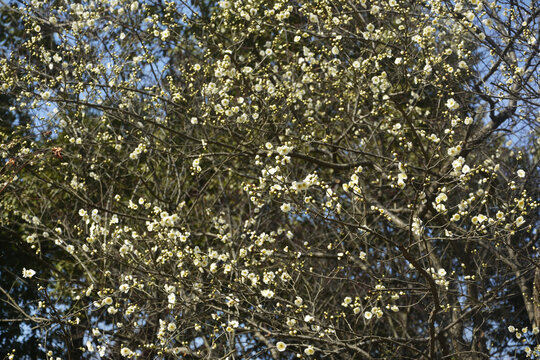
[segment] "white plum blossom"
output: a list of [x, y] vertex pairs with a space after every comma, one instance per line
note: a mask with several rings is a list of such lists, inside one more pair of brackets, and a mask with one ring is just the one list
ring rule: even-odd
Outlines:
[[282, 204], [280, 208], [281, 208], [282, 211], [287, 213], [287, 212], [291, 211], [291, 205], [289, 203], [286, 203]]
[[22, 273], [23, 278], [32, 278], [36, 273], [36, 271], [32, 269], [29, 269], [23, 268]]
[[286, 350], [287, 346], [284, 342], [280, 341], [276, 343], [276, 347], [278, 351], [282, 352]]
[[449, 98], [446, 103], [447, 108], [450, 110], [455, 110], [459, 108], [459, 104], [452, 98]]
[[132, 355], [133, 353], [130, 349], [126, 347], [122, 347], [120, 352], [123, 357], [128, 357]]
[[310, 345], [304, 349], [304, 353], [309, 356], [313, 355], [315, 352], [314, 346]]
[[370, 320], [373, 316], [372, 312], [368, 311], [367, 310], [364, 314], [364, 318], [367, 320]]
[[277, 148], [277, 150], [278, 154], [284, 156], [288, 155], [293, 149], [293, 147], [291, 146], [284, 145]]
[[274, 295], [274, 291], [273, 291], [269, 289], [265, 289], [261, 291], [261, 293], [265, 298], [269, 298], [269, 299], [273, 297]]
[[352, 298], [350, 297], [345, 297], [342, 303], [342, 306], [347, 307], [348, 307], [348, 305], [352, 302]]

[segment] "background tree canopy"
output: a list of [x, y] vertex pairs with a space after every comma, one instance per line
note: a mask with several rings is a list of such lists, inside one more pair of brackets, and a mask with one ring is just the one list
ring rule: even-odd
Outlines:
[[1, 123], [0, 218], [2, 229], [1, 307], [3, 355], [10, 358], [87, 359], [242, 359], [345, 358], [480, 359], [540, 357], [537, 339], [540, 323], [540, 264], [538, 259], [539, 145], [539, 72], [540, 4], [536, 1], [416, 1], [408, 0], [226, 1], [44, 1], [1, 3], [0, 111]]

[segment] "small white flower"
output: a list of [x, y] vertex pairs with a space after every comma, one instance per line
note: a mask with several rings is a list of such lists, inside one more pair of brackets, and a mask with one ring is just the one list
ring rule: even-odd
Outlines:
[[92, 343], [90, 342], [92, 341], [87, 341], [86, 344], [86, 346], [89, 352], [93, 352], [94, 351], [94, 347]]
[[277, 150], [278, 154], [284, 156], [289, 154], [293, 149], [293, 148], [289, 146], [284, 145], [277, 148]]
[[123, 357], [127, 357], [132, 355], [132, 351], [130, 349], [126, 347], [122, 347], [120, 352]]
[[309, 356], [314, 354], [315, 352], [315, 351], [312, 345], [308, 346], [305, 350], [304, 348], [304, 353]]
[[107, 312], [112, 315], [116, 314], [118, 311], [118, 309], [113, 306], [109, 306], [111, 307], [108, 307]]
[[382, 310], [378, 307], [374, 307], [371, 309], [371, 313], [375, 314], [377, 317], [378, 318], [382, 317], [383, 315], [383, 314]]
[[38, 235], [35, 233], [31, 235], [26, 238], [26, 242], [30, 243], [30, 244], [34, 243], [37, 239]]
[[25, 278], [31, 278], [36, 274], [35, 270], [31, 269], [29, 269], [23, 268], [22, 275]]
[[451, 98], [447, 100], [446, 104], [447, 108], [451, 110], [455, 110], [459, 108], [459, 104], [452, 98]]
[[276, 347], [278, 351], [282, 352], [285, 351], [287, 346], [284, 342], [280, 341], [281, 342], [276, 343]]
[[447, 273], [445, 269], [442, 268], [438, 270], [437, 274], [441, 277], [447, 276], [446, 275]]
[[167, 329], [170, 333], [171, 332], [175, 331], [177, 327], [176, 328], [176, 324], [171, 322], [171, 323], [168, 324]]
[[261, 293], [264, 297], [268, 298], [272, 298], [274, 296], [274, 292], [273, 291], [269, 289], [264, 289], [266, 290], [262, 290]]
[[352, 302], [352, 298], [350, 297], [345, 297], [342, 303], [342, 306], [346, 307]]
[[282, 207], [280, 207], [283, 212], [289, 212], [291, 209], [291, 205], [289, 203], [285, 203], [280, 206]]
[[517, 169], [517, 174], [520, 178], [524, 178], [526, 175], [525, 171], [521, 169], [519, 169], [518, 171]]
[[235, 320], [230, 320], [226, 329], [227, 333], [228, 331], [229, 333], [234, 331], [234, 329], [238, 328], [239, 324], [239, 322]]
[[370, 311], [366, 311], [364, 314], [364, 317], [368, 320], [370, 320], [371, 319], [373, 315]]
[[457, 145], [459, 146], [449, 148], [447, 152], [449, 156], [457, 156], [461, 150], [461, 146]]
[[436, 198], [435, 200], [437, 204], [444, 202], [448, 199], [447, 195], [444, 193], [440, 193]]
[[110, 297], [106, 297], [108, 298], [103, 299], [102, 303], [102, 307], [104, 305], [111, 305], [113, 303], [113, 299]]
[[129, 290], [129, 285], [124, 283], [125, 284], [120, 285], [119, 290], [124, 293], [128, 292]]

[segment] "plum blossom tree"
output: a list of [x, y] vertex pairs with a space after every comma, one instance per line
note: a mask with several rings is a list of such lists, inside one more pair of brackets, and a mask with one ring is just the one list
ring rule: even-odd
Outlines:
[[[44, 246], [54, 246], [71, 259], [61, 275], [28, 277], [43, 297], [35, 317], [40, 327], [60, 329], [50, 335], [90, 359], [149, 358], [275, 358], [464, 358], [540, 357], [536, 339], [539, 323], [538, 267], [539, 31], [540, 7], [536, 1], [339, 1], [223, 0], [218, 3], [161, 1], [127, 2], [110, 0], [74, 2], [34, 1], [17, 3], [10, 11], [24, 22], [27, 35], [18, 42], [19, 49], [0, 61], [1, 92], [17, 97], [13, 109], [33, 114], [33, 122], [4, 136], [2, 173], [2, 222], [17, 225], [39, 257]], [[42, 46], [45, 29], [56, 42], [53, 49]], [[56, 349], [45, 349], [51, 359], [67, 355]], [[25, 139], [29, 130], [47, 135]]]

